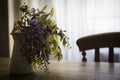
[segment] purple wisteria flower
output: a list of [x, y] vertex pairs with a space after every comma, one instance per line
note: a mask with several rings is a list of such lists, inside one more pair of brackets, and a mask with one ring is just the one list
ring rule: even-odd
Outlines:
[[37, 19], [33, 18], [30, 20], [29, 19], [29, 23], [34, 26], [39, 25], [39, 23]]
[[31, 8], [31, 12], [35, 13], [34, 12], [36, 11], [35, 8]]

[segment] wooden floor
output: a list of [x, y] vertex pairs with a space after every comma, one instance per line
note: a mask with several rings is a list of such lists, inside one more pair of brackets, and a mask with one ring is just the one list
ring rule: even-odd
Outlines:
[[0, 58], [0, 80], [120, 80], [120, 63], [112, 63], [102, 62], [98, 63], [94, 62], [73, 62], [63, 61], [59, 63], [60, 62], [55, 61], [51, 61], [51, 64], [49, 66], [49, 72], [36, 71], [35, 73], [31, 75], [19, 76], [10, 76], [9, 73], [10, 59], [8, 59]]

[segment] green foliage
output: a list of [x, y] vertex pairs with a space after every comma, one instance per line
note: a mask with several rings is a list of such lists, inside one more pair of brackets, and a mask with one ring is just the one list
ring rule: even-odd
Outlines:
[[60, 42], [63, 46], [70, 46], [68, 40], [68, 39], [64, 33], [66, 31], [62, 31], [64, 30], [58, 28], [57, 25], [53, 19], [52, 21], [53, 14], [54, 16], [54, 12], [53, 7], [49, 13], [46, 13], [45, 10], [47, 7], [48, 6], [44, 6], [41, 10], [39, 9], [33, 9], [35, 8], [29, 9], [29, 7], [25, 4], [20, 8], [21, 10], [21, 15], [22, 15], [20, 20], [16, 22], [15, 23], [12, 33], [20, 31], [19, 32], [26, 34], [25, 35], [25, 42], [22, 46], [20, 50], [21, 54], [29, 63], [33, 64], [34, 71], [37, 67], [46, 71], [47, 70], [47, 66], [49, 63], [49, 57], [50, 55], [54, 55], [58, 60], [59, 61], [63, 58], [61, 49], [59, 45]]

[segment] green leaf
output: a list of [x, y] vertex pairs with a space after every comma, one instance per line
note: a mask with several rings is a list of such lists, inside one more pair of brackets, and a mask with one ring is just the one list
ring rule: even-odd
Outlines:
[[58, 55], [58, 61], [59, 61], [63, 59], [63, 56], [61, 52], [59, 52]]
[[66, 38], [63, 38], [63, 45], [65, 46], [67, 42], [66, 43]]
[[20, 28], [20, 26], [18, 26], [17, 27], [16, 22], [12, 31], [13, 34], [14, 32], [19, 30]]
[[37, 68], [37, 66], [35, 62], [32, 62], [33, 68], [35, 71]]
[[54, 37], [57, 42], [58, 40], [58, 35], [56, 34], [55, 33]]
[[22, 26], [23, 21], [22, 23], [22, 21], [17, 21], [17, 24], [20, 26]]
[[47, 5], [45, 5], [41, 10], [41, 12], [45, 10], [47, 7]]
[[51, 38], [47, 38], [46, 40], [47, 42], [52, 43], [52, 39]]
[[58, 51], [55, 55], [55, 57], [59, 58], [58, 59], [59, 62], [63, 57], [61, 50], [61, 49], [58, 45]]
[[39, 21], [43, 23], [44, 24], [46, 24], [42, 22], [46, 22], [46, 20], [49, 15], [47, 14], [43, 15], [39, 18]]
[[60, 36], [60, 40], [62, 43], [63, 39], [63, 36]]
[[54, 9], [52, 8], [50, 12], [50, 13], [51, 18], [54, 14]]

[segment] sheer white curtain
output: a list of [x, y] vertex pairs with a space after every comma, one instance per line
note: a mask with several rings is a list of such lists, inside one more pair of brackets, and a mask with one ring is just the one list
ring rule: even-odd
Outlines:
[[[62, 53], [64, 53], [64, 59], [69, 60], [81, 60], [81, 55], [76, 44], [76, 40], [81, 37], [88, 35], [101, 33], [110, 32], [115, 32], [120, 31], [120, 0], [52, 0], [52, 5], [54, 6], [55, 12], [55, 18], [58, 25], [60, 27], [63, 29], [67, 30], [67, 34], [70, 38], [70, 43], [72, 47], [72, 49], [70, 50], [66, 50]], [[103, 57], [105, 60], [108, 50], [109, 49], [105, 49], [100, 51], [104, 53], [105, 54], [101, 54], [105, 56], [100, 56]], [[88, 59], [93, 59], [93, 55], [91, 55], [92, 51], [91, 50], [91, 54], [90, 51], [89, 52], [90, 54], [87, 54]], [[120, 52], [120, 50], [119, 49], [115, 49], [116, 53]]]
[[[53, 6], [55, 11], [55, 16], [54, 18], [59, 27], [63, 29], [67, 30], [67, 35], [69, 36], [70, 40], [70, 42], [72, 49], [64, 49], [63, 52], [64, 60], [81, 60], [81, 55], [76, 44], [76, 40], [81, 37], [88, 35], [97, 34], [99, 33], [110, 32], [120, 31], [120, 0], [19, 0], [17, 1], [21, 3], [19, 4], [23, 4], [25, 2], [31, 6], [32, 7], [38, 8], [42, 8], [44, 5], [48, 5], [49, 11]], [[16, 1], [16, 5], [14, 0], [11, 1], [13, 2], [9, 1], [9, 21], [10, 33], [13, 27], [14, 21], [16, 18], [13, 14], [15, 14], [14, 9], [15, 11], [17, 3]], [[87, 58], [91, 60], [93, 60], [93, 57], [95, 57], [91, 54], [95, 52], [92, 51], [89, 51], [90, 54], [87, 54]], [[101, 51], [104, 59], [106, 59], [106, 56], [104, 55], [107, 55], [108, 49], [106, 49]], [[115, 51], [118, 55], [120, 54], [120, 50], [119, 49], [115, 49]], [[10, 46], [12, 46], [12, 41], [10, 38]], [[107, 53], [104, 53], [105, 51]], [[12, 53], [12, 48], [11, 51]], [[14, 6], [13, 4], [14, 2]], [[10, 19], [14, 19], [12, 20]]]

